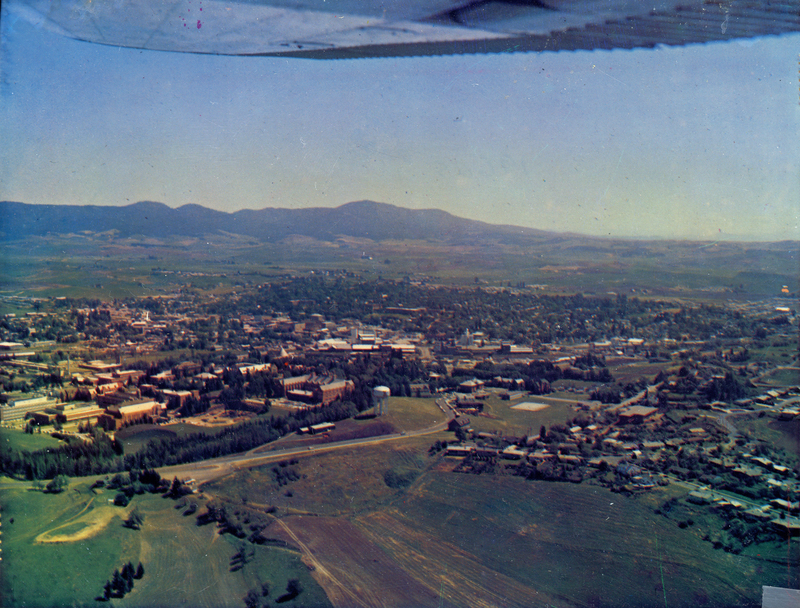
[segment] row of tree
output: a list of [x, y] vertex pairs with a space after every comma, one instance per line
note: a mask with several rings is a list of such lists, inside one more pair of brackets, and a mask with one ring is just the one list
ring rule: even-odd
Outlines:
[[121, 569], [115, 569], [111, 579], [106, 581], [104, 586], [102, 595], [95, 598], [99, 601], [108, 601], [113, 598], [122, 598], [133, 589], [135, 580], [139, 580], [143, 578], [144, 574], [144, 567], [140, 561], [135, 568], [129, 560]]

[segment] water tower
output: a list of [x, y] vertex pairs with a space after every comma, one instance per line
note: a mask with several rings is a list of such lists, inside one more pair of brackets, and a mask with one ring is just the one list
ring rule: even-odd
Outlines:
[[373, 389], [373, 399], [376, 415], [383, 415], [384, 413], [388, 413], [388, 399], [391, 393], [389, 388], [385, 386], [378, 386]]

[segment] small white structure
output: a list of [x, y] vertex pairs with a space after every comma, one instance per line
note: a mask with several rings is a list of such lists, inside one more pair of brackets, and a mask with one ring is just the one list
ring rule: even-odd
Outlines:
[[378, 386], [373, 389], [373, 399], [376, 415], [382, 415], [388, 412], [388, 399], [391, 393], [389, 388], [385, 386]]

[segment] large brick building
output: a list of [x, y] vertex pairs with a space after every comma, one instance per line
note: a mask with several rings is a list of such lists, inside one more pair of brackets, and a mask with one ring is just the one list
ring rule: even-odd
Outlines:
[[151, 421], [157, 418], [161, 413], [164, 406], [153, 400], [138, 400], [140, 401], [130, 402], [123, 405], [115, 405], [107, 408], [105, 414], [101, 415], [98, 420], [98, 424], [107, 430], [116, 430], [130, 424]]
[[350, 380], [331, 380], [327, 378], [319, 378], [306, 376], [287, 378], [281, 381], [287, 398], [306, 403], [315, 403], [326, 405], [338, 399], [342, 399], [350, 395], [354, 389], [354, 383]]

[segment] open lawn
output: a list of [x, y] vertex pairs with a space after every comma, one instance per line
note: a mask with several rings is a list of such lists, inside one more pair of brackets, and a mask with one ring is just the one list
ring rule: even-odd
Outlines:
[[390, 397], [388, 405], [388, 413], [381, 418], [394, 426], [399, 430], [409, 431], [427, 428], [446, 420], [446, 416], [436, 405], [436, 399], [430, 398]]
[[616, 363], [613, 361], [609, 361], [609, 370], [616, 381], [626, 384], [630, 382], [635, 382], [644, 377], [648, 383], [652, 382], [659, 372], [671, 366], [669, 362], [659, 362], [655, 363], [643, 362], [636, 362], [632, 363], [627, 360], [623, 360]]
[[[573, 406], [579, 399], [560, 400], [541, 396], [526, 396], [522, 400], [510, 401], [502, 401], [496, 396], [490, 396], [484, 403], [484, 415], [469, 415], [472, 428], [480, 432], [493, 432], [498, 431], [505, 435], [512, 435], [517, 436], [538, 434], [541, 425], [550, 426], [557, 423], [562, 424], [567, 420], [577, 416]], [[533, 402], [547, 405], [548, 407], [535, 411], [531, 411], [512, 408], [522, 402]]]
[[59, 440], [52, 437], [46, 433], [42, 433], [26, 434], [23, 430], [19, 429], [0, 428], [0, 445], [15, 450], [22, 450], [33, 451], [55, 447], [63, 443]]
[[758, 437], [773, 449], [782, 451], [781, 459], [793, 464], [800, 463], [800, 419], [781, 421], [767, 415], [762, 416], [754, 415], [737, 417], [733, 422], [738, 428], [754, 437]]
[[[127, 508], [114, 507], [108, 501], [116, 492], [109, 491], [92, 494], [86, 482], [72, 480], [70, 489], [60, 494], [51, 495], [27, 489], [29, 484], [3, 484], [2, 511], [3, 533], [3, 567], [0, 590], [4, 606], [97, 606], [95, 599], [115, 570], [130, 560], [135, 566], [140, 560], [145, 568], [145, 578], [135, 582], [134, 590], [123, 598], [113, 600], [114, 606], [194, 606], [212, 608], [227, 606], [239, 608], [247, 591], [267, 583], [271, 589], [268, 600], [273, 603], [284, 594], [288, 579], [299, 579], [304, 591], [294, 599], [282, 603], [287, 606], [328, 606], [324, 592], [312, 579], [298, 552], [276, 547], [249, 545], [250, 557], [243, 568], [232, 568], [231, 558], [239, 550], [241, 542], [226, 535], [220, 536], [214, 525], [197, 526], [195, 517], [182, 515], [173, 501], [157, 495], [137, 495]], [[126, 514], [135, 506], [144, 516], [143, 529], [136, 531], [121, 526]]]
[[160, 426], [147, 424], [149, 425], [137, 425], [124, 428], [116, 432], [115, 436], [123, 445], [125, 454], [136, 453], [152, 439], [175, 437], [177, 434], [172, 430]]
[[[343, 449], [297, 458], [286, 459], [287, 465], [283, 467], [275, 463], [249, 469], [202, 487], [207, 493], [226, 497], [231, 500], [264, 508], [276, 506], [279, 514], [287, 512], [310, 513], [325, 515], [341, 515], [373, 509], [396, 496], [401, 489], [387, 486], [387, 473], [394, 470], [399, 484], [410, 483], [434, 460], [427, 456], [427, 451], [436, 438], [421, 437], [404, 439], [400, 442], [388, 442], [377, 445]], [[283, 485], [279, 484], [273, 469], [295, 470], [298, 478]]]
[[758, 380], [758, 384], [779, 387], [788, 387], [800, 385], [800, 368], [795, 367], [791, 368], [783, 368], [774, 370], [763, 375]]

